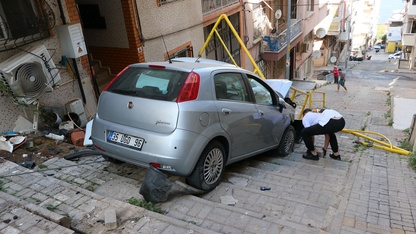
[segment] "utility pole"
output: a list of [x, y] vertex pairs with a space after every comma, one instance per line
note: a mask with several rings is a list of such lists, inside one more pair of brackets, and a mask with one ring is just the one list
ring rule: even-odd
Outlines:
[[351, 25], [352, 16], [353, 12], [352, 14], [353, 6], [352, 8], [353, 0], [351, 0], [350, 3], [350, 10], [347, 22], [348, 22], [347, 27], [347, 56], [345, 64], [345, 71], [348, 67], [348, 63], [350, 56], [351, 51], [350, 44]]
[[291, 17], [290, 15], [291, 11], [291, 0], [288, 0], [288, 2], [287, 7], [288, 5], [287, 12], [287, 30], [286, 35], [287, 43], [286, 60], [286, 79], [290, 80], [290, 48], [290, 37]]

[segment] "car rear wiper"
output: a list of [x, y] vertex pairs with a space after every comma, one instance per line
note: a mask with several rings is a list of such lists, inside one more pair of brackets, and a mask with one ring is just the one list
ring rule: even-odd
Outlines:
[[112, 91], [112, 92], [120, 94], [132, 95], [136, 95], [137, 97], [137, 94], [141, 91], [135, 90], [131, 90], [119, 89], [110, 90]]

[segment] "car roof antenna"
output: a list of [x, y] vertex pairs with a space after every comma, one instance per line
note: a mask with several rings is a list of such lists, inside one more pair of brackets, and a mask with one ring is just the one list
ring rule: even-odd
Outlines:
[[162, 38], [165, 48], [168, 58], [169, 63], [170, 63], [171, 65], [172, 61], [171, 59], [168, 51], [167, 48], [164, 38], [163, 33], [162, 36], [161, 34]]

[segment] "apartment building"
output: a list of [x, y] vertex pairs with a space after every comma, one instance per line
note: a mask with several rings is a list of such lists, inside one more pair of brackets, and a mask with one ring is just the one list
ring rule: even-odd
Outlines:
[[328, 15], [328, 5], [326, 1], [310, 0], [301, 0], [297, 1], [291, 0], [289, 1], [271, 1], [269, 6], [261, 5], [264, 14], [271, 26], [264, 28], [262, 40], [264, 40], [260, 46], [260, 54], [263, 70], [267, 77], [273, 78], [296, 79], [305, 79], [311, 76], [313, 72], [313, 58], [311, 57], [313, 50], [313, 46], [316, 35], [314, 28], [318, 24]]
[[351, 31], [352, 52], [357, 52], [363, 55], [364, 59], [369, 46], [373, 44], [376, 38], [377, 31], [377, 27], [380, 5], [380, 0], [370, 0], [358, 1], [354, 0], [352, 3]]
[[416, 63], [415, 65], [416, 50], [415, 52], [416, 42], [416, 1], [412, 1], [408, 0], [406, 3], [405, 8], [403, 14], [403, 25], [401, 39], [402, 39], [401, 44], [402, 42], [403, 50], [406, 52], [409, 63], [407, 68], [410, 69], [415, 69]]

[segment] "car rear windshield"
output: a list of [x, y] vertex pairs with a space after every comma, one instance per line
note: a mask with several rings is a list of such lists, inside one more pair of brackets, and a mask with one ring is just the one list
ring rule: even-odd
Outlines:
[[107, 91], [120, 94], [153, 99], [171, 101], [175, 101], [188, 74], [189, 73], [171, 70], [147, 68], [129, 67], [111, 84]]

